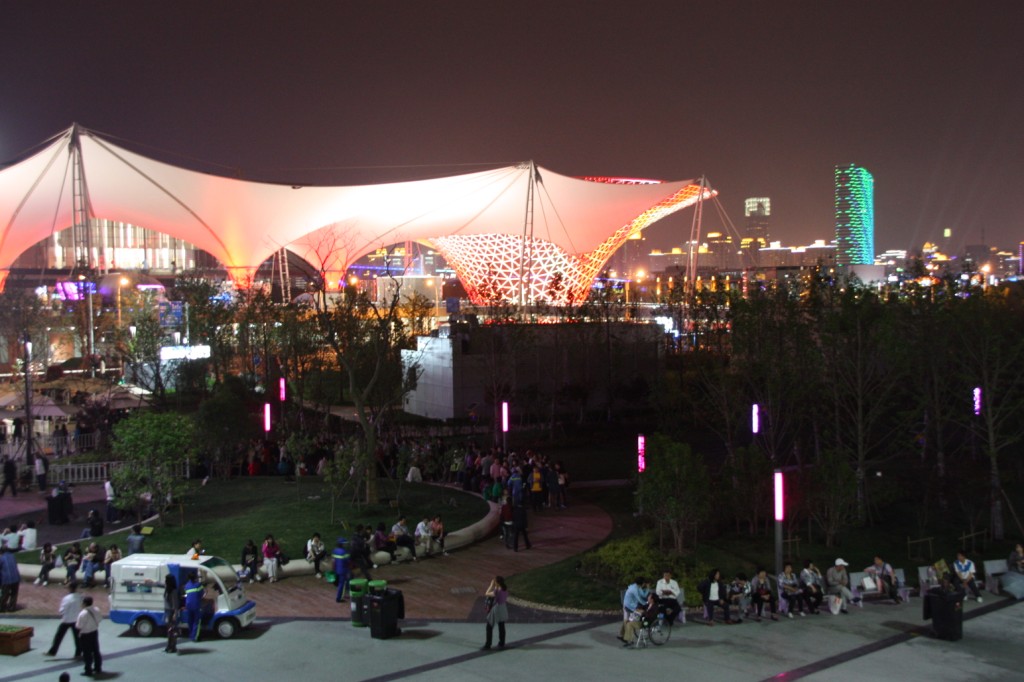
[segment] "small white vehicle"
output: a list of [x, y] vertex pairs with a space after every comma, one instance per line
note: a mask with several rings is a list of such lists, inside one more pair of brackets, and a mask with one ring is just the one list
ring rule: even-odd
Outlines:
[[[232, 638], [240, 628], [249, 626], [256, 618], [255, 603], [247, 598], [231, 564], [225, 560], [214, 556], [201, 556], [195, 560], [180, 555], [158, 554], [134, 554], [112, 563], [111, 570], [110, 618], [112, 622], [131, 626], [138, 635], [145, 637], [151, 636], [157, 628], [167, 626], [164, 611], [165, 576], [169, 574], [174, 575], [181, 591], [193, 572], [198, 573], [200, 580], [208, 586], [207, 594], [216, 597], [204, 602], [202, 629], [216, 631], [221, 638]], [[231, 588], [226, 587], [226, 583], [234, 583]]]

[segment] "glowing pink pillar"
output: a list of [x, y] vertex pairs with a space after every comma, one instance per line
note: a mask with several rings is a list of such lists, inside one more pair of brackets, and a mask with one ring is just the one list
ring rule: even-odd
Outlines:
[[284, 377], [279, 378], [279, 402], [286, 402], [286, 381]]
[[506, 457], [508, 453], [507, 442], [507, 436], [509, 429], [509, 405], [507, 401], [503, 401], [501, 414], [502, 424], [502, 445]]
[[774, 507], [775, 529], [775, 562], [777, 575], [782, 572], [783, 566], [783, 536], [784, 506], [784, 488], [783, 475], [780, 469], [774, 470]]
[[753, 435], [759, 434], [760, 430], [760, 421], [759, 406], [757, 403], [753, 403], [751, 411], [751, 427]]
[[264, 404], [264, 424], [263, 424], [265, 433], [268, 434], [271, 430], [271, 406], [269, 402]]
[[643, 434], [639, 434], [637, 438], [637, 469], [638, 473], [644, 473], [646, 466], [645, 437]]

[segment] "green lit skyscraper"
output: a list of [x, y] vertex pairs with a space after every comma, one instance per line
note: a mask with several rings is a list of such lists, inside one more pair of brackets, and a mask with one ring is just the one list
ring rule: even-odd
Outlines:
[[859, 166], [851, 164], [835, 167], [835, 219], [836, 241], [836, 263], [842, 265], [869, 265], [874, 263], [874, 180], [870, 172]]

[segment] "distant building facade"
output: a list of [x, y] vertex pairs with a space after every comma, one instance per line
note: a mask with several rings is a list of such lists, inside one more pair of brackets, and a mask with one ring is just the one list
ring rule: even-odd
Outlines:
[[401, 351], [406, 373], [416, 368], [415, 388], [405, 396], [404, 409], [408, 413], [441, 420], [479, 416], [486, 421], [495, 406], [495, 393], [500, 391], [517, 414], [533, 410], [539, 415], [561, 414], [565, 418], [589, 409], [597, 409], [615, 400], [629, 402], [631, 393], [640, 394], [642, 386], [652, 386], [658, 380], [665, 343], [661, 325], [627, 322], [593, 322], [528, 325], [479, 325], [462, 322], [441, 328], [436, 335], [416, 337], [417, 348]]
[[853, 164], [835, 166], [835, 210], [836, 262], [840, 265], [870, 265], [874, 263], [874, 179], [871, 173], [864, 168]]
[[769, 246], [769, 221], [771, 213], [770, 198], [766, 197], [753, 197], [745, 199], [744, 206], [745, 230], [744, 241], [749, 240], [753, 248]]

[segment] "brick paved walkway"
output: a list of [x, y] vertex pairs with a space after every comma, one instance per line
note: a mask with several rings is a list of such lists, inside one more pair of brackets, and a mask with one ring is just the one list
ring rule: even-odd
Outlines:
[[[531, 549], [512, 552], [495, 535], [446, 557], [431, 557], [403, 564], [386, 566], [373, 571], [374, 578], [387, 580], [389, 585], [404, 592], [407, 619], [455, 620], [482, 620], [481, 606], [483, 593], [492, 577], [499, 574], [507, 577], [574, 556], [598, 544], [612, 531], [611, 518], [596, 505], [581, 503], [564, 510], [547, 510], [530, 516]], [[272, 585], [264, 583], [246, 586], [261, 618], [349, 617], [349, 606], [334, 602], [334, 587], [310, 575], [288, 578]], [[49, 616], [54, 614], [65, 591], [60, 585], [36, 586], [31, 581], [36, 576], [24, 575], [19, 597], [19, 616]], [[31, 495], [19, 495], [17, 515], [45, 514], [45, 501], [36, 493]], [[102, 487], [81, 485], [76, 493], [76, 507], [95, 506], [96, 492], [102, 505]], [[76, 537], [81, 528], [51, 527], [40, 525], [41, 541], [68, 540], [60, 530], [71, 530]], [[566, 620], [565, 616], [516, 608], [518, 620]], [[108, 605], [103, 588], [93, 588], [90, 592], [105, 611]], [[8, 508], [4, 506], [0, 511], [6, 518]]]

